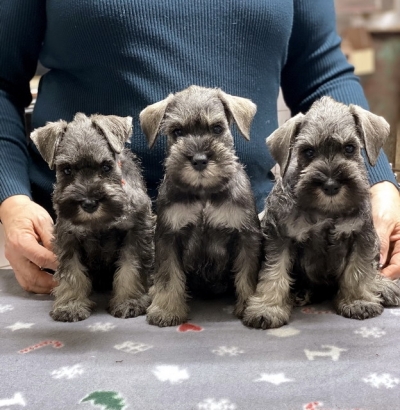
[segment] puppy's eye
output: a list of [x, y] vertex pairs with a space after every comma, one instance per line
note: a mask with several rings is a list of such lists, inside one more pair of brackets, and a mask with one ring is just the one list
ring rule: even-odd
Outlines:
[[71, 175], [72, 171], [73, 170], [69, 167], [65, 167], [63, 170], [63, 171], [65, 175]]
[[172, 134], [176, 137], [180, 137], [184, 135], [183, 130], [179, 128], [175, 129], [172, 132]]
[[104, 173], [106, 173], [110, 172], [112, 168], [111, 166], [107, 164], [103, 164], [101, 168]]
[[212, 127], [212, 130], [214, 134], [220, 135], [223, 131], [223, 127], [219, 125], [216, 125]]
[[315, 150], [311, 148], [308, 148], [303, 151], [304, 156], [308, 159], [310, 159], [314, 158], [315, 154]]
[[344, 149], [346, 154], [353, 154], [355, 151], [355, 146], [351, 144], [349, 144], [344, 147]]

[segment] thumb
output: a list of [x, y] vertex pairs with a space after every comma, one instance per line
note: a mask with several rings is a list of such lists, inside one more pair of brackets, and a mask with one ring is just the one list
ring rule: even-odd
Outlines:
[[390, 230], [385, 226], [380, 225], [375, 227], [377, 235], [378, 235], [380, 244], [380, 263], [382, 266], [386, 264], [388, 256], [390, 243]]
[[41, 223], [36, 224], [35, 228], [36, 232], [39, 236], [43, 246], [49, 250], [52, 250], [53, 232], [53, 222], [46, 219], [45, 221], [41, 221]]

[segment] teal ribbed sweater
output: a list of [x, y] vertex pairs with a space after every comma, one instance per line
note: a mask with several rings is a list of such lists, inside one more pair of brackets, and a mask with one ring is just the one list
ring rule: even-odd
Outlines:
[[[162, 176], [165, 142], [162, 137], [150, 152], [138, 123], [138, 114], [144, 107], [192, 84], [210, 87], [220, 87], [226, 92], [252, 99], [258, 106], [249, 143], [235, 133], [236, 149], [250, 176], [259, 210], [272, 185], [268, 172], [274, 163], [265, 145], [265, 138], [278, 126], [276, 103], [280, 84], [292, 114], [307, 110], [315, 98], [329, 94], [339, 101], [367, 106], [360, 84], [340, 51], [340, 40], [335, 31], [333, 0], [157, 0], [0, 0], [0, 201], [13, 194], [26, 194], [49, 209], [54, 176], [32, 145], [27, 145], [22, 118], [24, 108], [30, 103], [29, 80], [34, 74], [38, 58], [50, 71], [42, 77], [33, 116], [33, 127], [43, 126], [47, 121], [71, 120], [76, 112], [129, 115], [134, 118], [132, 148], [141, 159], [149, 189], [153, 196]], [[386, 158], [383, 153], [376, 167], [369, 168], [370, 183], [394, 179]]]

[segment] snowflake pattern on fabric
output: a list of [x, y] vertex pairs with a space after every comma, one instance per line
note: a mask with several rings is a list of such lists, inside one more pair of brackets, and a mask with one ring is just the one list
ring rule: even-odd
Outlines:
[[384, 388], [389, 389], [393, 388], [400, 383], [400, 379], [393, 377], [389, 374], [385, 373], [380, 375], [376, 373], [372, 373], [367, 377], [362, 379], [364, 382], [375, 388], [386, 387]]
[[115, 349], [120, 350], [127, 353], [136, 354], [150, 349], [154, 346], [143, 344], [145, 343], [140, 343], [131, 341], [127, 341], [123, 343], [118, 345], [113, 346]]
[[107, 332], [115, 328], [116, 326], [109, 322], [97, 322], [93, 324], [88, 326], [89, 330], [93, 332]]
[[29, 323], [17, 322], [12, 325], [5, 327], [9, 329], [10, 329], [14, 332], [16, 330], [24, 329], [28, 329], [32, 327], [35, 324], [33, 323]]
[[9, 305], [1, 305], [0, 303], [0, 313], [5, 313], [5, 312], [13, 310], [14, 308], [13, 306], [8, 304]]
[[227, 399], [222, 399], [218, 400], [214, 398], [208, 398], [203, 401], [197, 405], [197, 409], [202, 410], [236, 410], [237, 408], [236, 404], [235, 404], [231, 402]]
[[189, 379], [189, 375], [188, 371], [177, 366], [171, 365], [162, 365], [158, 366], [153, 370], [153, 374], [157, 377], [157, 379], [163, 382], [169, 382], [172, 384], [176, 384], [181, 383], [185, 380]]
[[272, 374], [262, 373], [258, 379], [254, 380], [256, 382], [266, 382], [271, 383], [275, 385], [279, 385], [283, 383], [295, 381], [292, 379], [288, 379], [285, 375], [284, 373], [280, 373]]
[[83, 365], [77, 364], [73, 366], [68, 366], [62, 367], [51, 372], [51, 376], [52, 375], [54, 379], [61, 379], [63, 378], [68, 379], [72, 379], [84, 373], [84, 370], [82, 366]]
[[219, 356], [237, 356], [240, 354], [244, 353], [244, 351], [239, 349], [239, 348], [234, 346], [230, 347], [224, 346], [219, 346], [218, 349], [212, 350], [212, 354], [213, 353]]
[[362, 327], [358, 330], [354, 331], [355, 334], [358, 334], [364, 338], [371, 338], [369, 337], [375, 338], [379, 338], [386, 334], [386, 332], [378, 328], [374, 327], [370, 328], [366, 327]]

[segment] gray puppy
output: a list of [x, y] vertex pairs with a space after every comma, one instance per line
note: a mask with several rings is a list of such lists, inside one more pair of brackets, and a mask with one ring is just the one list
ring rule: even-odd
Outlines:
[[265, 239], [265, 258], [260, 273], [256, 293], [250, 299], [243, 318], [244, 325], [259, 328], [274, 328], [287, 324], [295, 297], [291, 293], [291, 288], [306, 291], [305, 302], [315, 301], [332, 293], [337, 313], [345, 317], [357, 319], [371, 318], [382, 313], [384, 305], [400, 305], [400, 289], [396, 283], [382, 277], [379, 272], [379, 241], [372, 222], [369, 186], [361, 150], [363, 146], [371, 166], [375, 164], [380, 150], [389, 132], [389, 126], [385, 120], [355, 105], [346, 106], [328, 97], [323, 97], [313, 105], [306, 115], [299, 114], [285, 123], [267, 139], [267, 145], [280, 167], [282, 177], [278, 178], [266, 204], [262, 227]]
[[37, 129], [31, 134], [31, 138], [51, 169], [55, 166], [57, 179], [53, 196], [53, 203], [57, 217], [54, 235], [54, 249], [60, 265], [55, 275], [60, 284], [54, 289], [55, 301], [51, 315], [54, 320], [68, 322], [80, 321], [88, 317], [94, 304], [89, 298], [92, 287], [97, 290], [113, 290], [109, 308], [111, 314], [116, 317], [129, 318], [145, 313], [150, 301], [147, 292], [147, 282], [154, 260], [154, 217], [151, 211], [151, 203], [146, 191], [140, 169], [134, 156], [124, 145], [130, 139], [132, 128], [132, 117], [94, 115], [88, 117], [79, 112], [71, 123], [59, 120]]
[[160, 187], [157, 202], [157, 223], [155, 239], [155, 262], [154, 285], [150, 289], [152, 303], [148, 310], [147, 319], [150, 324], [161, 326], [170, 326], [179, 324], [188, 320], [187, 290], [205, 297], [221, 294], [227, 291], [230, 283], [236, 291], [237, 300], [234, 314], [242, 316], [248, 296], [254, 293], [259, 266], [262, 236], [249, 180], [235, 153], [230, 124], [234, 121], [244, 138], [249, 139], [250, 126], [257, 108], [250, 100], [226, 94], [222, 90], [192, 86], [182, 91], [171, 95], [165, 99], [147, 107], [140, 114], [141, 125], [151, 147], [160, 133], [168, 136], [168, 153], [165, 163], [165, 177]]

